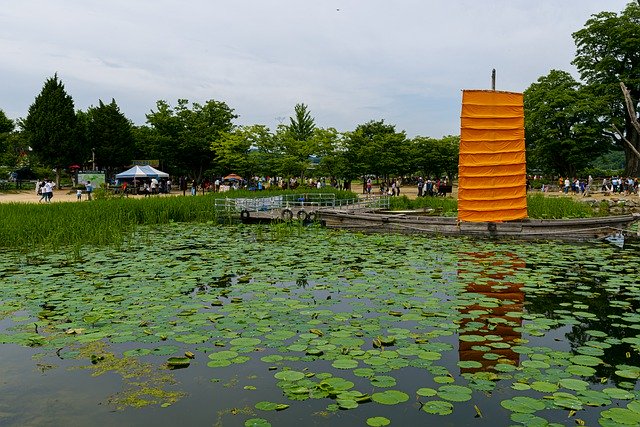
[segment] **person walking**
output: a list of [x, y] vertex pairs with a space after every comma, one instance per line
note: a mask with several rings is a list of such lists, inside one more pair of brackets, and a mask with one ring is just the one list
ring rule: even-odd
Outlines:
[[43, 201], [44, 199], [46, 203], [46, 193], [44, 192], [45, 180], [41, 180], [43, 181], [39, 181], [36, 185], [36, 194], [40, 196], [39, 203]]
[[53, 196], [53, 189], [55, 186], [55, 182], [54, 184], [51, 180], [47, 179], [44, 186], [43, 191], [43, 193], [45, 197], [45, 202], [50, 203]]

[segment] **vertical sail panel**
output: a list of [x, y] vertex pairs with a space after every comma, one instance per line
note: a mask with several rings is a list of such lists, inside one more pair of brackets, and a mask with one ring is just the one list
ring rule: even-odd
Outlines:
[[527, 218], [526, 192], [526, 165], [524, 131], [524, 118], [523, 95], [519, 93], [492, 91], [464, 90], [463, 95], [461, 118], [461, 137], [459, 163], [458, 219], [462, 221], [477, 222], [497, 222]]

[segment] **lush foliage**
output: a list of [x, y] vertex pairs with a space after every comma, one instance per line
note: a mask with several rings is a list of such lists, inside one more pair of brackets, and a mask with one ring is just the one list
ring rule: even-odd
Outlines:
[[[119, 245], [140, 225], [156, 225], [177, 222], [230, 222], [239, 219], [239, 213], [216, 208], [216, 199], [266, 197], [284, 194], [299, 194], [288, 191], [272, 190], [259, 192], [245, 191], [235, 191], [231, 193], [212, 193], [205, 196], [191, 197], [178, 196], [172, 197], [155, 197], [139, 199], [107, 196], [104, 192], [96, 191], [96, 201], [89, 203], [54, 203], [45, 205], [16, 203], [8, 204], [0, 204], [0, 217], [4, 218], [0, 226], [0, 247], [30, 249], [41, 247], [58, 248], [62, 246], [95, 245]], [[326, 188], [321, 190], [315, 189], [304, 189], [305, 194], [332, 192], [337, 199], [351, 199], [355, 197], [354, 193]]]
[[153, 144], [145, 148], [145, 152], [155, 158], [162, 159], [166, 168], [174, 175], [187, 175], [199, 182], [202, 178], [204, 173], [213, 167], [215, 155], [211, 148], [211, 142], [216, 140], [225, 132], [229, 132], [233, 127], [232, 121], [238, 117], [234, 112], [225, 102], [212, 100], [207, 101], [204, 105], [193, 103], [190, 109], [186, 99], [179, 99], [176, 106], [172, 108], [166, 101], [157, 101], [156, 110], [147, 114], [147, 122], [151, 126], [153, 138], [149, 142]]
[[609, 139], [603, 135], [603, 128], [598, 119], [602, 116], [592, 98], [568, 72], [553, 70], [547, 76], [541, 77], [525, 91], [525, 124], [528, 167], [550, 174], [558, 173], [564, 176], [576, 176], [577, 171], [583, 171], [595, 157], [609, 150]]
[[622, 129], [626, 138], [636, 149], [640, 149], [640, 134], [632, 125], [630, 115], [624, 102], [619, 83], [624, 82], [630, 92], [633, 105], [637, 107], [640, 100], [640, 4], [631, 1], [619, 15], [613, 12], [602, 12], [591, 17], [583, 28], [573, 34], [577, 49], [576, 57], [573, 62], [592, 95], [592, 102], [607, 106], [609, 111], [605, 118], [610, 129], [609, 134], [625, 149], [626, 159], [626, 173], [635, 176], [640, 175], [640, 160], [611, 128], [613, 124]]
[[527, 196], [527, 204], [528, 214], [530, 218], [552, 219], [569, 218], [581, 218], [594, 216], [593, 208], [586, 204], [575, 200], [570, 197], [548, 197], [540, 193], [535, 194], [531, 194]]
[[390, 209], [395, 210], [432, 210], [434, 215], [455, 216], [457, 213], [457, 200], [449, 197], [422, 197], [414, 199], [410, 199], [406, 196], [402, 196], [398, 197], [390, 197]]
[[87, 141], [89, 146], [95, 149], [95, 156], [99, 167], [108, 171], [118, 172], [130, 164], [134, 154], [133, 148], [135, 145], [132, 123], [123, 115], [113, 98], [110, 104], [105, 104], [100, 100], [98, 107], [89, 108], [87, 115]]
[[46, 81], [42, 90], [30, 107], [28, 115], [22, 123], [22, 127], [29, 145], [42, 164], [57, 169], [66, 169], [71, 163], [82, 163], [85, 150], [79, 143], [76, 124], [77, 120], [72, 97], [66, 93], [64, 86], [55, 74], [54, 76]]
[[[569, 197], [547, 197], [541, 193], [536, 193], [527, 195], [527, 207], [529, 218], [546, 219], [577, 218], [594, 216], [594, 211], [592, 207], [587, 204], [577, 201]], [[448, 216], [455, 216], [457, 213], [457, 200], [447, 197], [425, 197], [414, 199], [409, 199], [405, 196], [400, 197], [392, 197], [390, 201], [390, 208], [394, 210], [432, 210], [433, 214]]]

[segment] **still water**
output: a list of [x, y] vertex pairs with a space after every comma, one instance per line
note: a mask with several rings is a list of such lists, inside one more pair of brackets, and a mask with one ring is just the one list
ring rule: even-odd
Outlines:
[[[563, 425], [633, 425], [640, 416], [637, 381], [640, 376], [639, 249], [637, 242], [620, 247], [598, 242], [585, 244], [497, 242], [463, 239], [351, 234], [312, 228], [220, 227], [173, 225], [145, 231], [122, 248], [85, 248], [79, 258], [70, 253], [9, 253], [0, 263], [0, 424], [11, 426], [77, 425], [126, 426], [148, 425], [295, 426], [301, 424], [322, 426], [387, 425], [542, 425], [547, 422]], [[189, 363], [188, 367], [170, 370], [167, 363], [173, 356]]]

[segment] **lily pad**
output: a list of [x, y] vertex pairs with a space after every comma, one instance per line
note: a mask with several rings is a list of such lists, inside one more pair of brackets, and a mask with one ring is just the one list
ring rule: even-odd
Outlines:
[[388, 405], [393, 405], [405, 402], [409, 400], [409, 395], [401, 391], [395, 390], [385, 390], [387, 391], [379, 392], [375, 393], [371, 395], [372, 400], [378, 403]]

